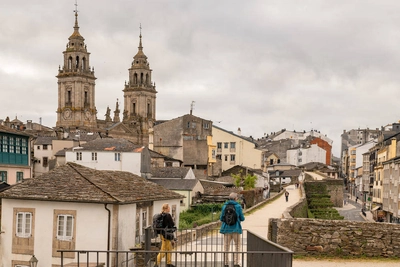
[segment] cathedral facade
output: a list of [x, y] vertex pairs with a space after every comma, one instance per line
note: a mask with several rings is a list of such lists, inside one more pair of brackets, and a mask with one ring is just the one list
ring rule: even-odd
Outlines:
[[90, 54], [87, 50], [85, 40], [79, 32], [78, 19], [78, 14], [75, 10], [75, 21], [74, 30], [72, 34], [68, 39], [65, 51], [63, 53], [63, 65], [59, 67], [57, 78], [58, 80], [58, 99], [57, 118], [56, 129], [66, 132], [86, 131], [89, 132], [98, 132], [109, 136], [128, 139], [138, 144], [147, 145], [152, 148], [153, 127], [156, 119], [156, 89], [155, 84], [152, 80], [152, 71], [146, 56], [143, 51], [141, 31], [139, 37], [139, 45], [137, 54], [133, 57], [133, 61], [129, 70], [129, 78], [123, 89], [123, 103], [122, 120], [118, 99], [112, 115], [111, 110], [108, 106], [104, 120], [97, 117], [98, 112], [95, 103], [95, 84], [96, 78], [94, 74], [94, 68], [90, 66]]

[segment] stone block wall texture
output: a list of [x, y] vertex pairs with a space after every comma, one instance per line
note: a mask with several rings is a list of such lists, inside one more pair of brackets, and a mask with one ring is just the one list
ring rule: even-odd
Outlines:
[[367, 222], [361, 222], [334, 220], [326, 220], [304, 219], [299, 218], [297, 219], [270, 219], [268, 235], [268, 239], [292, 250], [297, 254], [301, 254], [339, 256], [356, 256], [379, 257], [400, 257], [400, 225], [396, 224]]
[[301, 193], [301, 197], [299, 202], [298, 202], [294, 205], [288, 208], [283, 214], [283, 218], [308, 218], [308, 211], [307, 213], [308, 208], [307, 201], [304, 188], [303, 186], [300, 187]]
[[343, 190], [344, 184], [342, 179], [327, 179], [323, 181], [327, 182], [326, 183], [328, 192], [330, 196], [330, 198], [335, 207], [343, 207], [343, 197], [344, 199]]

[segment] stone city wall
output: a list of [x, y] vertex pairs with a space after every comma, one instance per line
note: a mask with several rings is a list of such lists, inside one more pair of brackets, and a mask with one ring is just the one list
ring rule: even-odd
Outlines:
[[299, 219], [289, 218], [287, 219], [270, 219], [268, 235], [268, 239], [292, 250], [296, 253], [315, 254], [335, 256], [357, 256], [380, 257], [400, 257], [400, 225], [396, 224], [367, 222], [361, 222], [334, 220]]

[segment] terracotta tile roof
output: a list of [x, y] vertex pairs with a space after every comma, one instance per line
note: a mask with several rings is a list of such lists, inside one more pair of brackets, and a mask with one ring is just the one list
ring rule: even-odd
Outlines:
[[[128, 152], [132, 152], [142, 147], [133, 143], [128, 140], [121, 138], [99, 138], [101, 139], [96, 139], [83, 144], [81, 144], [82, 149], [80, 150], [87, 151], [107, 151]], [[72, 151], [72, 147], [67, 150]]]
[[190, 167], [162, 167], [158, 168], [152, 168], [151, 171], [152, 178], [185, 178], [188, 173], [190, 169]]
[[102, 171], [89, 168], [73, 163], [68, 163], [36, 178], [27, 179], [20, 183], [13, 185], [8, 189], [0, 193], [0, 198], [7, 198], [52, 201], [82, 202], [89, 203], [103, 203], [126, 204], [147, 201], [174, 199], [181, 199], [183, 196], [131, 173], [119, 171]]

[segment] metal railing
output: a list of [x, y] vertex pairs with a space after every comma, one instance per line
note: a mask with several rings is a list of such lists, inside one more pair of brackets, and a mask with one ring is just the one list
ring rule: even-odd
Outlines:
[[[236, 266], [247, 267], [291, 267], [293, 252], [288, 249], [278, 245], [255, 234], [250, 231], [244, 230], [239, 239], [239, 246], [236, 246], [233, 241], [228, 247], [228, 250], [225, 249], [224, 240], [224, 235], [220, 234], [218, 229], [199, 229], [179, 230], [176, 234], [177, 240], [174, 242], [173, 251], [160, 251], [160, 238], [151, 238], [151, 229], [146, 229], [146, 239], [141, 248], [137, 248], [127, 251], [92, 251], [60, 250], [61, 256], [61, 267], [73, 266], [81, 267], [153, 267], [156, 263], [157, 255], [161, 253], [170, 254], [172, 258], [172, 265], [178, 267], [226, 267], [227, 264], [230, 267]], [[164, 257], [158, 265], [160, 267], [167, 267], [166, 257]], [[73, 258], [65, 257], [66, 253], [76, 253]]]

